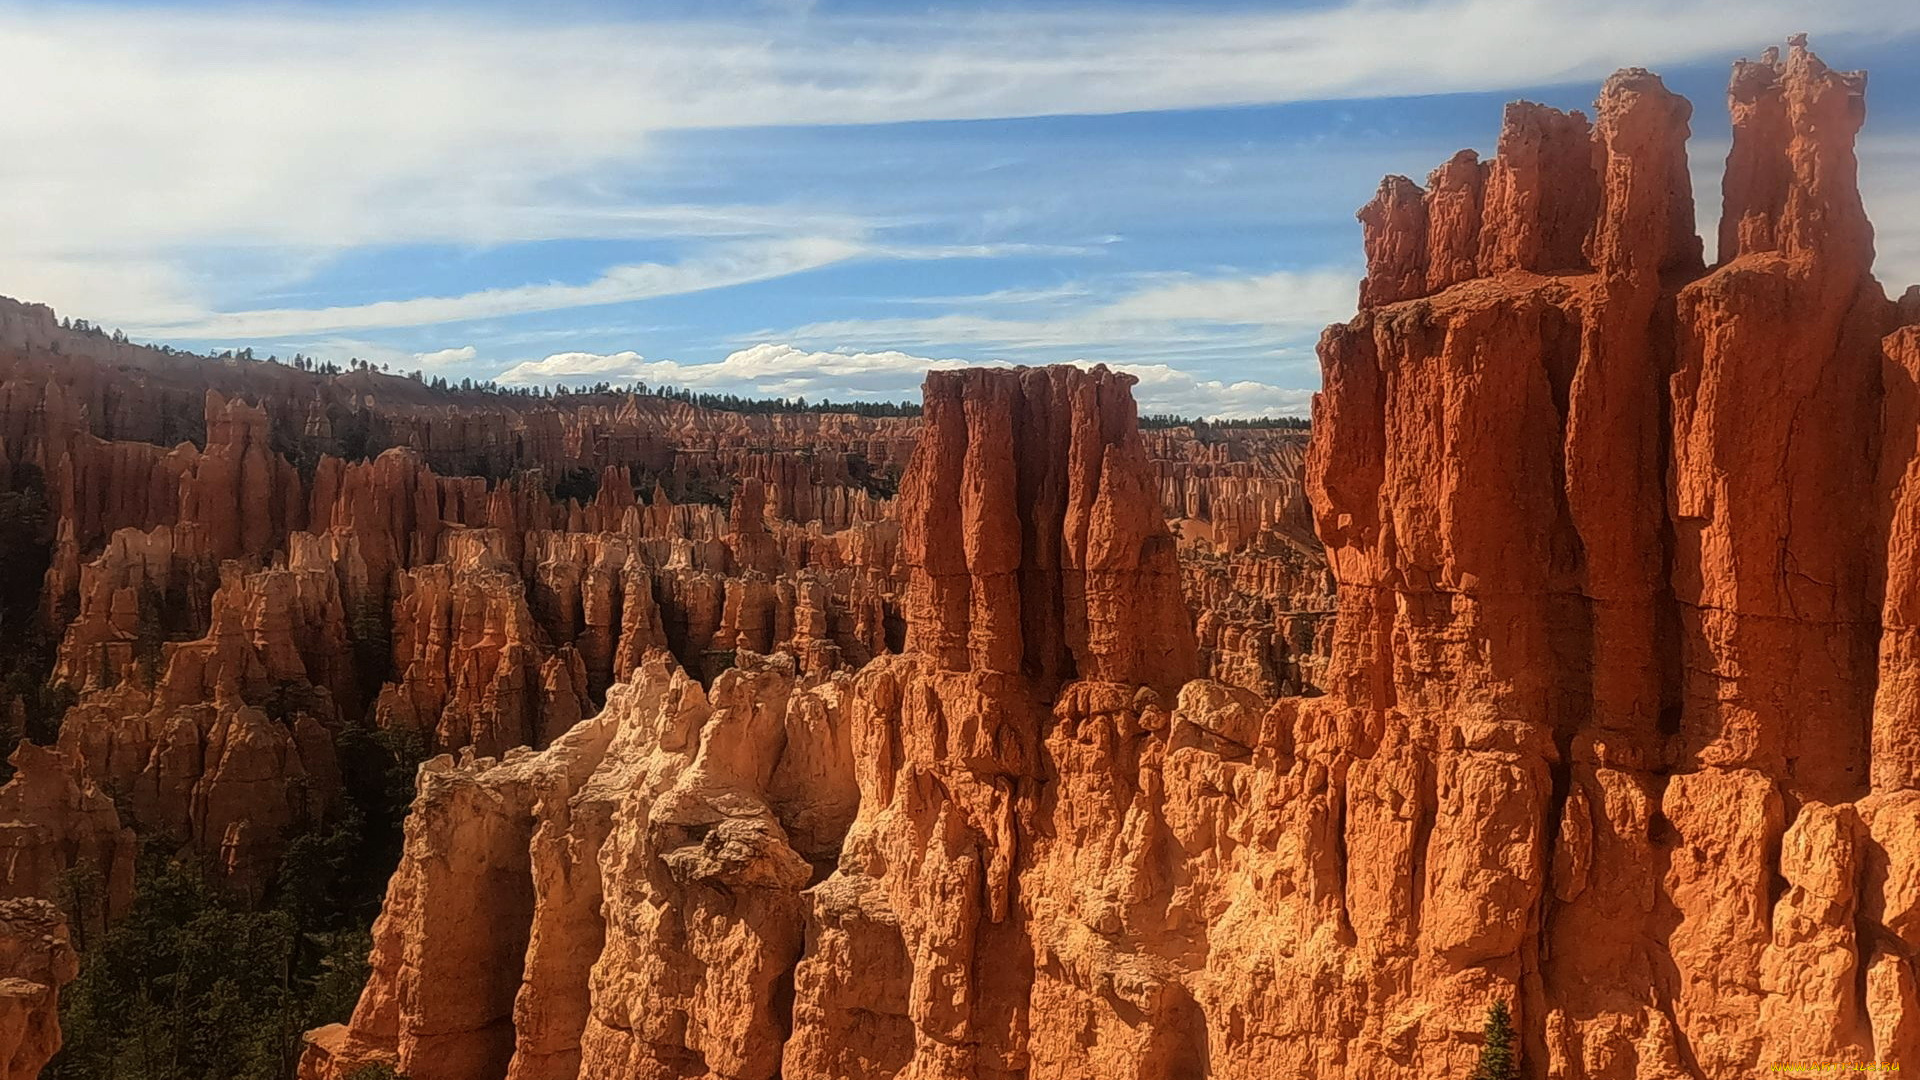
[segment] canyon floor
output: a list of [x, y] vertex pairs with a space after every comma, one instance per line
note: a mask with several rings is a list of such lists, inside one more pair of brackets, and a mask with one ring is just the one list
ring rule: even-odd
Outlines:
[[1361, 211], [1367, 269], [1354, 319], [1325, 331], [1312, 424], [1141, 424], [1127, 375], [1069, 366], [931, 371], [918, 409], [799, 410], [670, 394], [449, 388], [377, 372], [150, 349], [15, 301], [0, 303], [0, 717], [13, 743], [0, 811], [0, 1077], [496, 1080], [1067, 1080], [1443, 1080], [1473, 1072], [1492, 1005], [1510, 1007], [1523, 1076], [1573, 1080], [1728, 1078], [1810, 1061], [1920, 1064], [1920, 286], [1893, 300], [1877, 281], [1854, 155], [1866, 77], [1829, 68], [1800, 41], [1735, 65], [1717, 261], [1705, 260], [1686, 155], [1692, 106], [1639, 68], [1613, 75], [1588, 115], [1514, 103], [1491, 159], [1463, 150], [1420, 182], [1390, 176]]

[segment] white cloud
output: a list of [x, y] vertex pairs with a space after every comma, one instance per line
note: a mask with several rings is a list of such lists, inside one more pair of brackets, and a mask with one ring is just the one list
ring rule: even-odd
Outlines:
[[1876, 275], [1896, 298], [1911, 285], [1920, 284], [1920, 193], [1911, 180], [1920, 173], [1920, 137], [1871, 137], [1861, 141], [1863, 199], [1876, 229]]
[[767, 396], [900, 395], [916, 389], [923, 374], [929, 369], [963, 367], [975, 362], [957, 359], [932, 359], [896, 351], [858, 352], [849, 350], [809, 351], [783, 343], [757, 343], [710, 364], [690, 364], [670, 360], [648, 361], [633, 351], [605, 354], [571, 351], [516, 365], [497, 376], [499, 382], [513, 384], [579, 383], [605, 381], [617, 384], [639, 382]]
[[129, 332], [145, 337], [172, 340], [253, 339], [334, 331], [428, 326], [443, 323], [606, 305], [710, 290], [786, 276], [857, 258], [924, 260], [1042, 254], [1080, 254], [1086, 249], [1059, 245], [1005, 244], [955, 245], [874, 245], [839, 237], [803, 237], [719, 245], [699, 257], [677, 264], [633, 264], [610, 267], [585, 285], [544, 284], [488, 289], [456, 296], [412, 298], [324, 308], [286, 308], [207, 313], [178, 304], [156, 310], [178, 314], [173, 321], [133, 322]]
[[1162, 275], [1158, 283], [1118, 299], [1098, 312], [1102, 319], [1156, 321], [1197, 321], [1245, 325], [1306, 325], [1316, 327], [1350, 316], [1357, 302], [1358, 271], [1315, 270], [1311, 271], [1282, 271], [1256, 276], [1202, 277], [1190, 274]]
[[[786, 343], [765, 342], [736, 351], [717, 363], [689, 364], [669, 360], [651, 361], [632, 351], [607, 354], [569, 352], [519, 364], [495, 377], [501, 383], [524, 385], [611, 383], [617, 385], [639, 382], [753, 396], [910, 399], [916, 397], [926, 371], [972, 366], [1008, 366], [1005, 360], [934, 359], [897, 351], [808, 350]], [[1312, 392], [1245, 380], [1231, 382], [1204, 378], [1165, 364], [1108, 364], [1139, 379], [1134, 394], [1142, 414], [1164, 413], [1211, 418], [1245, 418], [1279, 415], [1306, 415]]]
[[1205, 378], [1161, 364], [1144, 365], [1120, 364], [1110, 366], [1134, 375], [1139, 381], [1133, 392], [1142, 415], [1164, 414], [1211, 419], [1245, 419], [1285, 415], [1306, 416], [1310, 411], [1312, 391], [1245, 380], [1231, 382]]
[[665, 382], [660, 375], [669, 370], [677, 371], [681, 365], [671, 361], [648, 362], [638, 353], [629, 350], [610, 354], [575, 351], [552, 354], [541, 360], [523, 362], [496, 375], [496, 381], [513, 385], [544, 385], [550, 382], [578, 383], [604, 381], [621, 384], [636, 382]]
[[[1311, 340], [1326, 324], [1350, 317], [1355, 307], [1358, 271], [1313, 270], [1205, 277], [1188, 274], [1151, 275], [1132, 291], [1105, 302], [1090, 302], [1091, 291], [1080, 287], [955, 299], [953, 312], [923, 317], [836, 320], [805, 325], [774, 335], [803, 341], [903, 347], [959, 347], [1012, 354], [1023, 359], [1063, 359], [1074, 354], [1099, 353], [1099, 358], [1178, 354], [1182, 359], [1209, 356], [1268, 356], [1281, 347]], [[1013, 303], [1021, 304], [1022, 317], [1009, 317], [1003, 309]]]
[[926, 305], [959, 306], [970, 305], [1021, 305], [1054, 303], [1092, 296], [1092, 288], [1084, 283], [1075, 282], [1036, 288], [1007, 288], [986, 293], [958, 296], [906, 296], [898, 298], [899, 302]]
[[[270, 248], [290, 261], [380, 243], [488, 244], [567, 237], [851, 235], [864, 226], [800, 207], [640, 205], [624, 183], [646, 163], [662, 131], [1107, 112], [1494, 89], [1597, 77], [1621, 63], [1663, 64], [1754, 50], [1786, 28], [1887, 38], [1920, 31], [1920, 7], [1909, 0], [1744, 0], [1621, 0], [1600, 6], [1544, 0], [1351, 0], [1343, 5], [1279, 11], [1100, 10], [874, 15], [694, 22], [616, 21], [557, 23], [450, 7], [355, 11], [350, 19], [323, 7], [267, 10], [33, 5], [0, 6], [0, 69], [10, 74], [0, 144], [26, 150], [0, 155], [0, 234], [8, 238], [8, 291], [61, 298], [78, 314], [114, 322], [161, 322], [209, 306], [220, 284], [155, 272], [188, 250]], [[75, 285], [73, 265], [91, 260], [102, 272], [99, 286]]]
[[111, 325], [124, 321], [161, 320], [191, 318], [203, 311], [203, 298], [178, 268], [153, 258], [96, 256], [36, 256], [16, 251], [0, 251], [0, 292], [25, 300], [47, 304], [63, 315], [78, 316]]
[[423, 368], [432, 368], [459, 365], [469, 363], [475, 360], [478, 354], [476, 347], [469, 345], [460, 347], [449, 348], [414, 354], [412, 358], [413, 362]]
[[651, 263], [611, 267], [594, 281], [581, 285], [548, 284], [489, 289], [457, 296], [416, 298], [319, 309], [269, 309], [213, 314], [183, 323], [138, 325], [131, 331], [143, 336], [176, 339], [244, 339], [339, 330], [405, 327], [617, 303], [694, 292], [778, 277], [839, 262], [862, 253], [861, 245], [829, 237], [734, 245], [688, 262], [670, 265]]

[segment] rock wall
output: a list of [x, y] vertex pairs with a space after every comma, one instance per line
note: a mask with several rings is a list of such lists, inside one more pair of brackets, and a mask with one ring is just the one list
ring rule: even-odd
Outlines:
[[852, 754], [843, 711], [849, 677], [803, 677], [790, 657], [745, 656], [705, 690], [662, 651], [653, 651], [597, 716], [578, 724], [539, 754], [520, 747], [501, 759], [440, 757], [424, 765], [401, 864], [375, 929], [374, 973], [350, 1023], [313, 1032], [302, 1076], [340, 1078], [367, 1063], [388, 1061], [415, 1078], [687, 1075], [690, 1068], [727, 1076], [774, 1075], [788, 1024], [782, 988], [800, 954], [805, 888], [837, 848], [853, 809]]
[[[1280, 1039], [1320, 1033], [1269, 1059], [1275, 1068], [1333, 1075], [1436, 1076], [1467, 1069], [1487, 1001], [1514, 1001], [1532, 1070], [1555, 1077], [1740, 1076], [1776, 1063], [1873, 1060], [1915, 1067], [1906, 885], [1894, 870], [1906, 855], [1897, 583], [1908, 541], [1899, 524], [1914, 427], [1902, 316], [1871, 277], [1871, 233], [1857, 192], [1853, 140], [1864, 116], [1864, 76], [1830, 70], [1799, 42], [1735, 69], [1719, 264], [1702, 267], [1684, 152], [1690, 108], [1645, 71], [1620, 72], [1601, 91], [1595, 121], [1526, 104], [1509, 110], [1498, 159], [1476, 172], [1459, 156], [1420, 191], [1390, 180], [1367, 211], [1369, 282], [1358, 319], [1327, 331], [1308, 483], [1340, 598], [1327, 699], [1278, 706], [1298, 753], [1328, 769], [1333, 859], [1326, 934], [1347, 925], [1372, 977], [1335, 976], [1336, 959], [1311, 966], [1342, 1024], [1282, 1008], [1270, 1030]], [[1477, 245], [1477, 271], [1464, 278], [1439, 237], [1454, 251]], [[1482, 206], [1477, 232], [1454, 218]]]
[[1046, 739], [1050, 706], [1099, 695], [1150, 711], [1198, 671], [1197, 647], [1178, 595], [1173, 539], [1153, 507], [1151, 475], [1134, 423], [1129, 376], [1059, 368], [930, 374], [924, 393], [928, 425], [903, 486], [905, 537], [911, 569], [908, 653], [868, 666], [857, 679], [852, 720], [860, 804], [834, 874], [810, 893], [807, 954], [796, 973], [793, 1028], [781, 1075], [977, 1077], [1025, 1076], [1030, 1063], [1028, 994], [1045, 960], [1034, 911], [1049, 901], [1027, 879], [1045, 869], [1056, 785]]

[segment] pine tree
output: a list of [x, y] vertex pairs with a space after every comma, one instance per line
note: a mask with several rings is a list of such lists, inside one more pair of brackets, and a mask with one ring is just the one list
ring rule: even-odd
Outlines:
[[1519, 1075], [1517, 1053], [1514, 1045], [1515, 1035], [1508, 1007], [1504, 1001], [1497, 1000], [1489, 1007], [1483, 1031], [1484, 1043], [1477, 1066], [1470, 1080], [1517, 1080]]

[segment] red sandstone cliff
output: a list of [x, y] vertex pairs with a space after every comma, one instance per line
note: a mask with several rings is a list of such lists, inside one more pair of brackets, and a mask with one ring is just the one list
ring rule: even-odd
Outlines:
[[[1208, 678], [1179, 587], [1219, 576], [1187, 568], [1153, 503], [1194, 480], [1154, 477], [1122, 378], [1063, 369], [935, 374], [900, 508], [906, 650], [808, 687], [787, 661], [749, 658], [705, 695], [661, 653], [546, 752], [427, 769], [376, 947], [375, 973], [352, 1023], [314, 1032], [302, 1075], [337, 1078], [361, 1061], [393, 1060], [423, 1076], [1000, 1077], [1455, 1077], [1471, 1070], [1489, 1002], [1513, 1003], [1527, 1075], [1578, 1079], [1743, 1076], [1774, 1062], [1871, 1060], [1920, 1068], [1914, 725], [1916, 328], [1870, 277], [1871, 239], [1852, 174], [1863, 79], [1830, 70], [1801, 45], [1736, 70], [1720, 261], [1704, 265], [1684, 154], [1691, 108], [1646, 71], [1622, 71], [1603, 87], [1594, 117], [1512, 106], [1494, 160], [1461, 153], [1420, 185], [1393, 177], [1363, 214], [1370, 271], [1356, 319], [1327, 330], [1305, 490], [1340, 598], [1321, 697], [1278, 699]], [[1290, 496], [1225, 484], [1187, 497], [1258, 507], [1264, 530], [1283, 536]], [[1270, 596], [1282, 601], [1305, 577], [1280, 562]]]
[[748, 658], [705, 690], [657, 650], [609, 696], [607, 708], [536, 754], [522, 747], [500, 760], [440, 757], [424, 766], [403, 858], [375, 932], [374, 973], [350, 1024], [312, 1033], [303, 1076], [342, 1078], [365, 1062], [389, 1061], [416, 1078], [671, 1075], [704, 1060], [722, 1075], [773, 1075], [787, 1024], [777, 990], [800, 954], [805, 888], [817, 862], [832, 855], [853, 811], [852, 758], [842, 712], [848, 678], [798, 679], [791, 658]]
[[[1908, 886], [1895, 870], [1906, 859], [1895, 576], [1910, 539], [1899, 526], [1912, 427], [1896, 311], [1870, 276], [1871, 234], [1858, 197], [1852, 143], [1864, 115], [1862, 75], [1833, 72], [1797, 42], [1786, 58], [1736, 65], [1719, 265], [1702, 268], [1683, 150], [1690, 109], [1645, 72], [1621, 72], [1602, 90], [1596, 120], [1516, 105], [1483, 188], [1457, 157], [1419, 201], [1390, 183], [1368, 213], [1370, 282], [1359, 318], [1326, 334], [1309, 483], [1341, 598], [1328, 700], [1280, 706], [1300, 752], [1346, 768], [1322, 827], [1342, 835], [1326, 917], [1349, 925], [1372, 978], [1337, 978], [1352, 1019], [1313, 1047], [1320, 1064], [1377, 1076], [1437, 1076], [1470, 1062], [1472, 1033], [1490, 996], [1516, 1000], [1529, 1058], [1542, 1076], [1740, 1076], [1773, 1062], [1877, 1060], [1913, 1067], [1919, 1050], [1901, 910]], [[1434, 276], [1440, 236], [1460, 248], [1474, 230], [1452, 218], [1481, 203], [1476, 274]], [[1307, 1068], [1306, 1047], [1271, 1058], [1276, 1068]]]

